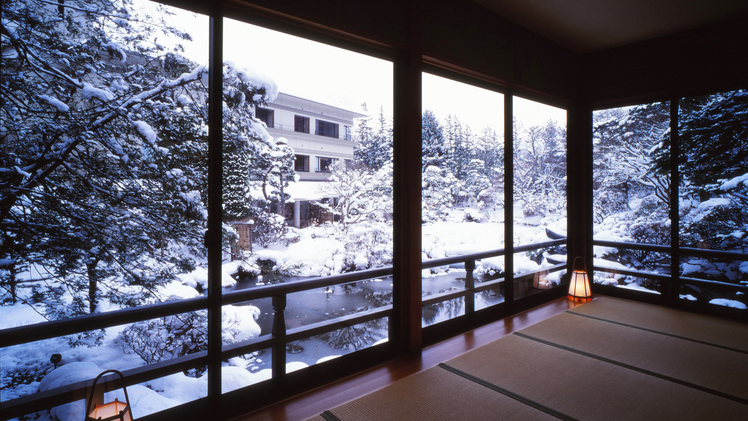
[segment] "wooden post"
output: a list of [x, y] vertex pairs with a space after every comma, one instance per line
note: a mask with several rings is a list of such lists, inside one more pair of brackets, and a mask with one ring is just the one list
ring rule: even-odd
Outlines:
[[285, 318], [284, 313], [286, 306], [286, 294], [282, 295], [276, 295], [272, 297], [272, 306], [275, 312], [273, 321], [272, 334], [276, 341], [272, 349], [272, 377], [277, 378], [285, 375], [286, 357], [286, 340], [285, 342], [286, 333]]
[[468, 315], [475, 311], [474, 271], [476, 265], [475, 260], [469, 260], [465, 262], [466, 275], [465, 284], [465, 290], [470, 292], [465, 296], [465, 314]]

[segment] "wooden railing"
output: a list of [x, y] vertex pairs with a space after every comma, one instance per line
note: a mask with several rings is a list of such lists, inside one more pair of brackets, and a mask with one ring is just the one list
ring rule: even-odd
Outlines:
[[[221, 306], [271, 297], [275, 314], [271, 334], [261, 336], [237, 343], [224, 345], [219, 358], [223, 360], [265, 349], [272, 349], [272, 378], [276, 379], [286, 374], [286, 345], [291, 342], [374, 320], [392, 316], [392, 305], [386, 305], [365, 311], [290, 329], [286, 327], [284, 315], [288, 294], [390, 276], [394, 273], [391, 266], [256, 288], [222, 293]], [[149, 305], [133, 308], [23, 326], [0, 330], [0, 347], [4, 348], [63, 336], [201, 310], [206, 310], [208, 306], [208, 297], [195, 298]], [[466, 271], [465, 288], [427, 297], [421, 303], [425, 306], [461, 297], [466, 297], [466, 314], [473, 313], [475, 293], [487, 290], [504, 282], [504, 277], [475, 285], [474, 271], [478, 260], [505, 255], [504, 248], [491, 251], [424, 261], [421, 269], [464, 263]], [[81, 399], [93, 381], [89, 380], [1, 402], [2, 421], [47, 409]], [[124, 385], [130, 386], [208, 364], [209, 358], [207, 350], [124, 371]], [[566, 243], [565, 238], [541, 243], [516, 247], [512, 252], [517, 253], [562, 245]], [[541, 272], [562, 270], [566, 265], [562, 264], [545, 269]], [[527, 273], [519, 277], [531, 277], [535, 273]], [[505, 297], [511, 301], [514, 297]]]
[[[619, 269], [600, 266], [593, 266], [593, 270], [597, 271], [656, 280], [664, 284], [672, 284], [675, 278], [679, 286], [685, 284], [703, 287], [722, 292], [739, 292], [748, 293], [748, 285], [737, 284], [719, 281], [678, 276], [631, 269]], [[734, 260], [748, 260], [748, 253], [681, 247], [677, 248], [679, 256], [688, 256]], [[594, 240], [592, 245], [605, 247], [636, 250], [672, 254], [673, 247], [666, 245], [644, 244]]]

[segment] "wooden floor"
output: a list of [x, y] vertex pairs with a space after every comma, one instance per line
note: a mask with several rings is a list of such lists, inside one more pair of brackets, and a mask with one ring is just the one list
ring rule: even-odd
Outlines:
[[446, 360], [450, 359], [502, 337], [563, 312], [580, 304], [571, 299], [563, 298], [487, 325], [424, 349], [420, 357], [403, 357], [309, 392], [257, 411], [234, 419], [234, 421], [275, 420], [302, 420], [386, 386], [402, 378], [433, 367]]

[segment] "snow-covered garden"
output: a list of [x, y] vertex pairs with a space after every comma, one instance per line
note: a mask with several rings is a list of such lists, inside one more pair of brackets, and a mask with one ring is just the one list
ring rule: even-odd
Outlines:
[[[222, 202], [222, 282], [225, 291], [392, 266], [393, 234], [392, 121], [383, 113], [358, 119], [353, 135], [358, 146], [350, 166], [333, 168], [321, 196], [336, 198], [315, 204], [331, 218], [294, 229], [284, 209], [295, 199], [286, 192], [299, 180], [294, 168], [294, 152], [282, 138], [272, 138], [254, 110], [273, 101], [280, 89], [271, 77], [228, 61], [222, 65], [223, 85], [215, 89], [223, 98], [222, 191], [208, 190], [208, 67], [183, 57], [181, 44], [192, 36], [123, 0], [67, 1], [63, 6], [43, 0], [20, 0], [3, 5], [2, 72], [3, 99], [0, 173], [0, 330], [196, 297], [208, 291], [207, 252], [208, 198]], [[513, 121], [513, 204], [504, 204], [504, 135], [489, 125], [477, 133], [456, 114], [441, 118], [427, 108], [422, 114], [422, 256], [424, 261], [500, 249], [507, 243], [526, 245], [549, 241], [545, 230], [566, 233], [566, 124], [550, 119], [540, 125]], [[748, 246], [747, 92], [740, 91], [685, 101], [682, 122], [682, 180], [679, 200], [680, 246], [746, 253]], [[669, 108], [661, 103], [595, 112], [594, 235], [599, 240], [666, 245], [670, 243]], [[108, 369], [126, 370], [207, 350], [207, 314], [204, 310], [0, 348], [0, 400], [5, 401], [89, 379]], [[392, 279], [387, 277], [288, 295], [286, 327], [296, 327], [392, 303]], [[387, 320], [377, 321], [288, 344], [288, 372], [387, 341]], [[128, 388], [135, 418], [203, 397], [208, 392], [205, 368], [198, 367]], [[223, 343], [230, 344], [269, 334], [274, 314], [269, 299], [223, 306]], [[748, 261], [683, 257], [679, 267], [682, 276], [748, 285]], [[224, 392], [270, 379], [270, 352], [255, 352], [222, 362]], [[669, 254], [595, 247], [595, 266], [667, 273]], [[458, 265], [422, 270], [423, 296], [464, 288], [465, 269]], [[679, 294], [684, 299], [746, 309], [747, 298], [740, 293], [718, 294], [690, 287]], [[596, 272], [595, 282], [657, 294], [658, 283], [640, 278]], [[552, 266], [545, 250], [514, 255], [514, 274], [530, 273]], [[42, 421], [82, 419], [82, 402], [35, 414]], [[504, 256], [476, 261], [477, 282], [504, 274]], [[424, 309], [424, 327], [461, 314], [460, 304]], [[230, 222], [253, 220], [252, 252], [235, 249], [240, 235]], [[475, 300], [478, 309], [503, 301], [499, 288]], [[505, 223], [512, 223], [514, 238], [504, 239]], [[545, 280], [559, 285], [561, 272], [553, 272]], [[505, 222], [505, 206], [512, 206], [514, 220]], [[158, 7], [158, 14], [168, 18], [170, 10]], [[721, 167], [710, 171], [715, 158]]]

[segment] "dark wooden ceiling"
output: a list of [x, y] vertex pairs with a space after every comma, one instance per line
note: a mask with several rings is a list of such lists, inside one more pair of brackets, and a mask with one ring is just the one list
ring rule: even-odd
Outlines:
[[748, 0], [742, 0], [529, 0], [471, 0], [476, 3], [571, 50], [582, 53], [591, 53], [671, 34], [730, 19], [748, 15]]

